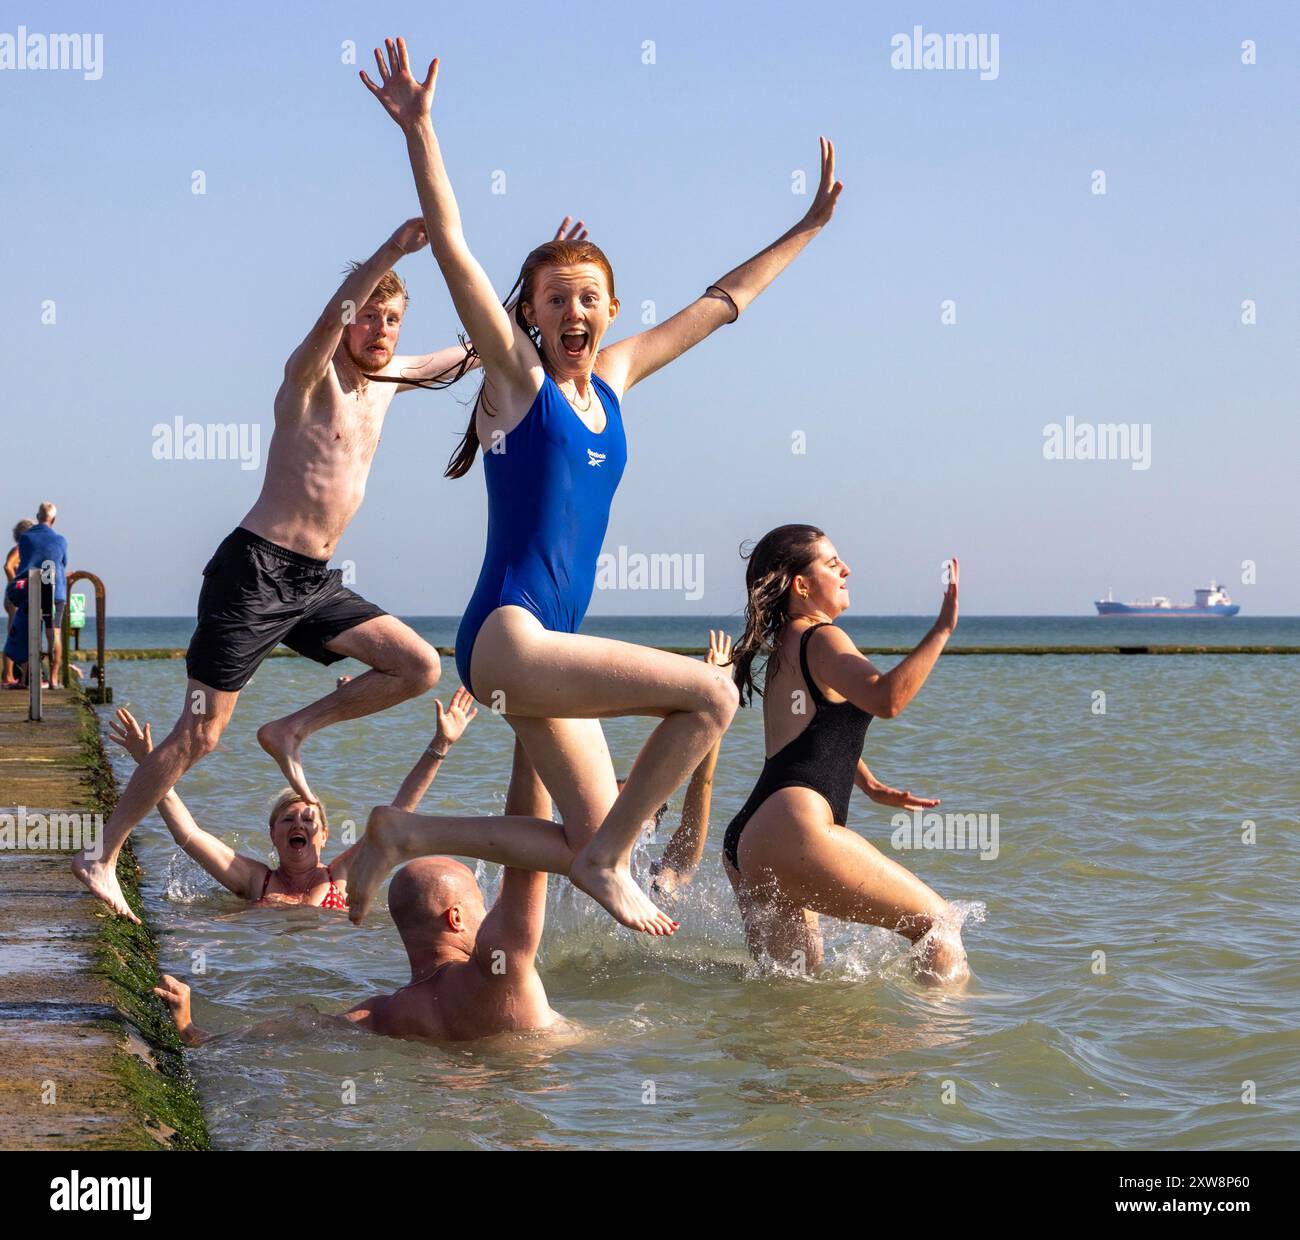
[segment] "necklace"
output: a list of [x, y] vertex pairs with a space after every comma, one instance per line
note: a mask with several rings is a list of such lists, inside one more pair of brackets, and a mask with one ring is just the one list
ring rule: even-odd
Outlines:
[[[576, 403], [576, 381], [569, 380], [574, 383], [575, 389], [574, 397], [570, 397], [568, 393], [564, 392], [566, 398], [574, 409], [578, 412], [585, 413], [589, 412], [592, 406], [592, 393], [590, 380], [589, 378], [587, 400], [585, 406], [581, 406]], [[563, 386], [560, 390], [564, 391]]]

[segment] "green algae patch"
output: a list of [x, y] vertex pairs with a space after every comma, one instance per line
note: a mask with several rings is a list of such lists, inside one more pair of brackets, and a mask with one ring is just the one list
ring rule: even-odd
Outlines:
[[[111, 1070], [135, 1108], [142, 1148], [209, 1149], [209, 1139], [194, 1081], [185, 1065], [182, 1045], [166, 1005], [151, 992], [159, 982], [157, 938], [145, 919], [140, 890], [140, 870], [128, 840], [119, 858], [117, 874], [128, 903], [145, 924], [139, 925], [109, 914], [100, 917], [94, 945], [95, 970], [105, 981], [109, 1001], [139, 1037], [128, 1036], [127, 1045], [114, 1053]], [[84, 695], [78, 694], [76, 705], [81, 717], [81, 759], [93, 812], [107, 820], [117, 802], [117, 790], [95, 716]]]

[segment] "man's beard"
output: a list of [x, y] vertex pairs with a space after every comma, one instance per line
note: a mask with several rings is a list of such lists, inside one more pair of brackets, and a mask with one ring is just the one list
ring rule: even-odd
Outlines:
[[373, 374], [379, 372], [387, 364], [392, 355], [386, 351], [381, 355], [371, 354], [364, 351], [359, 354], [348, 347], [348, 353], [355, 366], [364, 374]]

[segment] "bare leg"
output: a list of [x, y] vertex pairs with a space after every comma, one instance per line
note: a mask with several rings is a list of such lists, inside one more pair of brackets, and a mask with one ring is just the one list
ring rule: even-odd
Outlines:
[[62, 686], [62, 677], [61, 673], [62, 661], [62, 639], [61, 628], [52, 626], [47, 628], [49, 646], [50, 668], [50, 688], [57, 688]]
[[657, 716], [663, 719], [643, 747], [622, 792], [616, 795], [599, 823], [589, 822], [590, 798], [573, 796], [572, 811], [565, 813], [566, 788], [591, 787], [590, 758], [580, 749], [533, 727], [524, 738], [530, 757], [559, 805], [570, 841], [580, 851], [568, 876], [626, 926], [651, 932], [670, 932], [676, 925], [654, 906], [631, 878], [630, 858], [644, 820], [684, 782], [729, 724], [737, 705], [736, 689], [724, 672], [699, 661], [610, 639], [550, 632], [521, 607], [502, 607], [493, 612], [480, 630], [473, 649], [473, 678], [480, 700], [518, 720], [594, 719], [631, 714]]
[[909, 871], [885, 855], [856, 833], [829, 822], [829, 808], [820, 796], [808, 789], [790, 788], [773, 793], [748, 822], [737, 849], [741, 873], [751, 888], [762, 890], [769, 881], [788, 903], [844, 920], [881, 926], [907, 937], [919, 950], [913, 965], [922, 981], [961, 982], [968, 977], [966, 954], [947, 902]]
[[[520, 742], [516, 740], [504, 817], [487, 816], [466, 818], [418, 815], [389, 806], [373, 810], [359, 848], [348, 866], [349, 915], [359, 925], [368, 911], [378, 885], [392, 868], [416, 857], [447, 852], [499, 861], [523, 868], [565, 873], [572, 856], [559, 826], [551, 821], [552, 799]], [[519, 833], [519, 824], [544, 825], [548, 834], [534, 837]], [[500, 833], [486, 828], [499, 827]], [[521, 859], [538, 864], [523, 864]]]
[[365, 662], [373, 669], [338, 686], [333, 692], [298, 711], [262, 726], [257, 733], [259, 744], [275, 759], [292, 788], [310, 802], [316, 800], [306, 780], [301, 761], [301, 746], [312, 733], [335, 723], [376, 713], [425, 692], [436, 683], [440, 670], [437, 653], [405, 624], [391, 616], [380, 616], [353, 628], [326, 642], [326, 649]]
[[117, 858], [128, 835], [191, 767], [214, 749], [233, 712], [239, 693], [213, 690], [198, 681], [187, 681], [186, 702], [178, 722], [168, 736], [137, 766], [104, 828], [97, 859], [88, 853], [72, 860], [73, 873], [97, 897], [119, 914], [135, 922], [139, 921], [127, 904], [116, 875]]
[[371, 810], [365, 834], [348, 871], [349, 919], [360, 925], [381, 882], [393, 868], [423, 855], [449, 855], [479, 858], [519, 869], [567, 874], [574, 858], [561, 825], [544, 818], [523, 816], [422, 816], [386, 806]]
[[724, 857], [724, 869], [736, 895], [751, 956], [760, 963], [767, 959], [779, 966], [802, 974], [814, 972], [821, 966], [824, 953], [818, 914], [787, 901], [770, 883], [767, 890], [750, 885]]

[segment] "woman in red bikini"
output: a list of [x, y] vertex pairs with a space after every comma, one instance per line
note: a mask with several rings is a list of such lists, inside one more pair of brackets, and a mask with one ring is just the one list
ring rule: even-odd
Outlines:
[[[254, 903], [270, 905], [300, 905], [347, 911], [347, 874], [357, 846], [353, 845], [326, 865], [321, 857], [330, 831], [323, 806], [303, 801], [298, 794], [287, 788], [276, 798], [268, 819], [269, 832], [280, 861], [276, 868], [237, 852], [222, 840], [199, 826], [173, 788], [157, 807], [175, 842], [210, 875], [231, 892]], [[432, 782], [443, 759], [477, 712], [471, 694], [459, 688], [446, 709], [436, 700], [438, 724], [435, 736], [399, 789], [393, 805], [414, 812]], [[152, 750], [151, 725], [141, 726], [124, 707], [111, 724], [111, 737], [139, 762]]]

